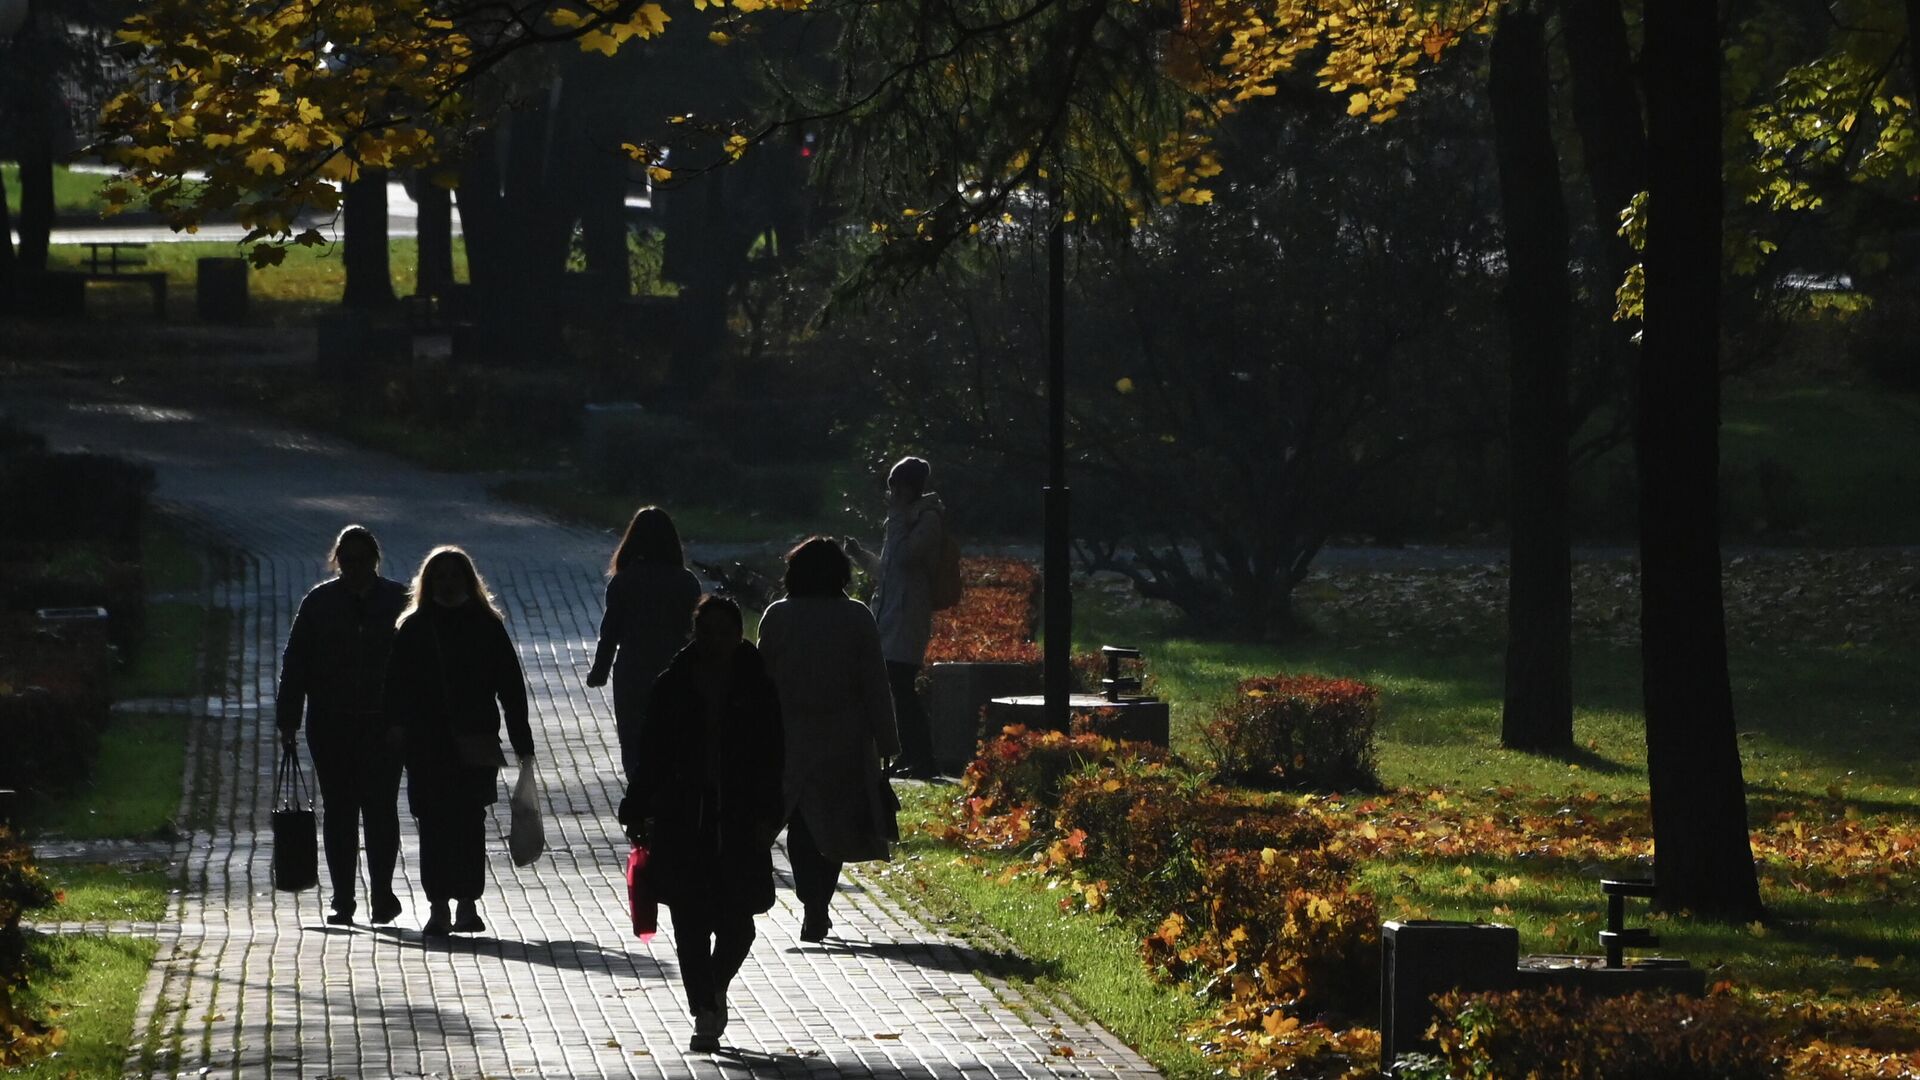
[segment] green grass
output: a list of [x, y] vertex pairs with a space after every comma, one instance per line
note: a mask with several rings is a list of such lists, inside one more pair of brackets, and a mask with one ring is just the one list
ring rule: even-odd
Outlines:
[[[285, 307], [290, 312], [309, 311], [337, 304], [343, 294], [346, 274], [341, 247], [335, 245], [310, 248], [291, 247], [282, 265], [251, 270], [249, 290], [252, 301], [268, 310]], [[191, 299], [200, 258], [243, 258], [247, 251], [235, 243], [212, 241], [181, 241], [152, 244], [143, 252], [148, 268], [169, 274], [170, 310], [176, 297]], [[394, 238], [390, 245], [390, 267], [397, 295], [411, 294], [418, 265], [418, 244], [415, 238]], [[76, 267], [83, 264], [90, 252], [81, 245], [55, 245], [50, 252], [51, 265]], [[456, 236], [453, 241], [455, 280], [468, 280], [464, 238]], [[115, 290], [130, 296], [107, 302], [145, 305], [146, 296], [135, 289]], [[105, 295], [89, 298], [89, 304], [105, 299]]]
[[1814, 387], [1784, 392], [1756, 400], [1732, 400], [1726, 405], [1722, 436], [1722, 458], [1729, 468], [1752, 467], [1769, 458], [1791, 470], [1804, 494], [1810, 519], [1808, 538], [1825, 544], [1890, 544], [1920, 542], [1920, 500], [1910, 496], [1920, 488], [1920, 398], [1882, 390]]
[[[1786, 390], [1758, 390], [1730, 380], [1723, 391], [1721, 442], [1724, 525], [1729, 540], [1772, 544], [1885, 545], [1920, 543], [1920, 501], [1910, 496], [1920, 482], [1920, 396], [1880, 389], [1818, 385]], [[1630, 543], [1632, 452], [1622, 443], [1573, 476], [1575, 516], [1597, 540]], [[1759, 473], [1764, 469], [1789, 476], [1783, 491], [1770, 497], [1762, 491]]]
[[984, 855], [977, 866], [957, 862], [953, 849], [929, 839], [914, 825], [935, 818], [952, 788], [902, 789], [902, 834], [905, 839], [887, 877], [865, 876], [918, 904], [960, 936], [973, 938], [984, 951], [997, 952], [996, 937], [1011, 942], [1025, 962], [1011, 961], [1000, 974], [1049, 998], [1066, 997], [1175, 1080], [1195, 1080], [1212, 1074], [1212, 1068], [1180, 1034], [1187, 1025], [1203, 1015], [1202, 1004], [1186, 989], [1155, 984], [1137, 958], [1138, 935], [1122, 922], [1104, 914], [1063, 915], [1058, 908], [1060, 894], [1026, 877], [998, 885], [993, 877], [1018, 862], [1014, 856]]
[[113, 697], [123, 700], [187, 696], [197, 691], [197, 661], [211, 630], [208, 610], [197, 602], [170, 600], [148, 604], [146, 632], [129, 665], [116, 676]]
[[36, 921], [89, 922], [157, 922], [167, 918], [174, 877], [164, 866], [58, 862], [41, 864], [49, 883], [64, 896], [62, 902], [53, 908], [32, 913]]
[[90, 780], [65, 796], [38, 804], [25, 823], [30, 833], [57, 835], [69, 840], [124, 839], [149, 838], [166, 833], [180, 810], [187, 718], [179, 714], [118, 714], [102, 737], [100, 753]]
[[[101, 174], [88, 174], [75, 172], [64, 166], [55, 165], [53, 172], [53, 184], [55, 211], [58, 216], [98, 214], [105, 201], [99, 196], [99, 188], [109, 178]], [[10, 215], [18, 215], [21, 197], [18, 165], [12, 162], [0, 163], [0, 183], [4, 183], [6, 191], [6, 202]]]
[[[1412, 788], [1502, 786], [1549, 792], [1643, 793], [1646, 785], [1638, 651], [1598, 641], [1575, 642], [1576, 738], [1583, 751], [1564, 759], [1503, 750], [1498, 746], [1503, 690], [1500, 646], [1483, 641], [1367, 642], [1362, 648], [1329, 633], [1286, 642], [1233, 642], [1203, 639], [1183, 631], [1173, 615], [1084, 589], [1076, 602], [1076, 647], [1086, 649], [1105, 643], [1142, 643], [1163, 696], [1172, 702], [1174, 748], [1198, 756], [1212, 707], [1239, 679], [1258, 674], [1306, 672], [1363, 679], [1383, 692], [1378, 765], [1385, 784]], [[1730, 658], [1737, 716], [1749, 786], [1760, 796], [1819, 798], [1838, 781], [1858, 800], [1920, 810], [1920, 731], [1897, 702], [1910, 701], [1910, 674], [1920, 659], [1911, 646], [1889, 645], [1737, 651]]]
[[123, 1073], [140, 993], [158, 946], [155, 941], [122, 936], [61, 935], [32, 937], [28, 948], [34, 960], [48, 967], [49, 974], [36, 978], [20, 1001], [28, 1012], [67, 1030], [67, 1043], [59, 1052], [6, 1075], [31, 1080], [117, 1080]]
[[204, 583], [205, 569], [201, 545], [188, 536], [174, 520], [162, 515], [155, 515], [143, 529], [141, 558], [143, 574], [149, 594], [184, 594], [197, 592]]

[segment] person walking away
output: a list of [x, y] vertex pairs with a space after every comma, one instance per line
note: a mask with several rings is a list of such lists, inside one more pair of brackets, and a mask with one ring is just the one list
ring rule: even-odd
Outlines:
[[585, 683], [590, 687], [605, 686], [611, 673], [615, 716], [624, 773], [630, 782], [636, 770], [635, 746], [655, 679], [687, 643], [694, 609], [702, 593], [699, 581], [686, 567], [681, 539], [668, 513], [655, 505], [636, 511], [610, 561], [605, 608], [594, 658]]
[[356, 523], [339, 531], [327, 561], [335, 576], [311, 588], [299, 605], [282, 655], [276, 698], [276, 718], [283, 745], [291, 751], [303, 724], [321, 795], [324, 846], [332, 888], [330, 925], [350, 925], [357, 911], [356, 884], [360, 832], [364, 822], [372, 923], [385, 924], [397, 918], [403, 908], [392, 887], [399, 847], [398, 792], [402, 766], [398, 747], [390, 742], [382, 713], [384, 682], [397, 619], [406, 604], [406, 586], [378, 575], [382, 551], [372, 531]]
[[784, 793], [787, 812], [787, 847], [804, 913], [800, 937], [803, 942], [821, 942], [831, 926], [830, 906], [843, 862], [889, 858], [893, 809], [881, 761], [898, 753], [900, 746], [878, 628], [869, 609], [844, 594], [851, 579], [851, 561], [833, 540], [814, 536], [786, 556], [785, 597], [766, 608], [760, 625], [759, 649], [779, 694], [786, 737]]
[[[524, 676], [503, 618], [471, 558], [459, 547], [442, 546], [429, 553], [414, 581], [409, 605], [400, 621], [389, 666], [386, 712], [404, 738], [409, 807], [418, 821], [421, 851], [420, 879], [432, 907], [422, 932], [434, 937], [486, 929], [476, 906], [485, 884], [485, 835], [489, 806], [498, 800], [499, 769], [507, 764], [498, 744], [503, 715], [507, 736], [523, 770], [533, 766], [534, 749]], [[448, 904], [458, 901], [458, 915], [449, 919]]]
[[657, 899], [669, 908], [679, 971], [695, 1026], [690, 1051], [716, 1051], [728, 1021], [727, 990], [755, 940], [754, 918], [775, 903], [771, 847], [783, 821], [781, 786], [784, 741], [779, 701], [756, 648], [744, 640], [742, 613], [732, 601], [710, 595], [700, 601], [693, 622], [693, 641], [676, 655], [654, 685], [641, 730], [623, 820], [633, 837], [649, 844], [648, 881]]
[[933, 578], [944, 535], [945, 509], [938, 495], [927, 490], [932, 466], [922, 458], [908, 456], [894, 465], [887, 480], [887, 512], [883, 544], [877, 560], [850, 538], [846, 550], [878, 579], [871, 603], [878, 628], [903, 752], [890, 774], [925, 780], [937, 777], [928, 719], [916, 689], [931, 633]]

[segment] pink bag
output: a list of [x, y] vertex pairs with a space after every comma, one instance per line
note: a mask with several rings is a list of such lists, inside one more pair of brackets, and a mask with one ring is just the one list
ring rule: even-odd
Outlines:
[[627, 865], [627, 877], [628, 893], [634, 933], [644, 943], [650, 943], [657, 930], [658, 906], [651, 893], [646, 877], [649, 852], [645, 846], [635, 843], [631, 849]]

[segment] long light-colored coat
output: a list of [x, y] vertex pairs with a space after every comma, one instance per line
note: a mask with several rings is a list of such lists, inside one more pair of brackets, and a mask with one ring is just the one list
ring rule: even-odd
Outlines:
[[843, 596], [792, 598], [772, 603], [762, 617], [758, 647], [779, 695], [786, 745], [784, 789], [788, 813], [801, 812], [823, 856], [843, 862], [887, 859], [891, 848], [880, 827], [881, 759], [898, 755], [900, 749], [890, 688], [875, 621], [866, 606]]
[[872, 602], [885, 660], [890, 662], [923, 665], [930, 637], [933, 611], [931, 601], [932, 581], [944, 528], [944, 507], [937, 494], [926, 493], [907, 506], [888, 513], [882, 550], [876, 564], [867, 568], [877, 573], [877, 585]]

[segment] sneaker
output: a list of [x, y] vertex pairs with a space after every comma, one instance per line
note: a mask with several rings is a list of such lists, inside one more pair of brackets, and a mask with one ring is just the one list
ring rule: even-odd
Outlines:
[[477, 902], [469, 900], [463, 900], [458, 903], [457, 913], [451, 928], [453, 932], [470, 933], [478, 933], [485, 931], [485, 926], [477, 911]]
[[799, 935], [800, 941], [808, 943], [818, 943], [823, 941], [832, 924], [824, 906], [817, 908], [810, 906], [806, 909]]
[[325, 919], [326, 925], [339, 926], [351, 926], [353, 922], [354, 908], [337, 908], [330, 912]]
[[394, 894], [387, 894], [376, 899], [373, 903], [371, 909], [371, 922], [375, 925], [383, 925], [393, 922], [402, 912], [402, 903]]
[[450, 916], [446, 904], [442, 902], [434, 902], [431, 906], [429, 918], [422, 928], [423, 935], [430, 937], [445, 937], [449, 935], [452, 929]]

